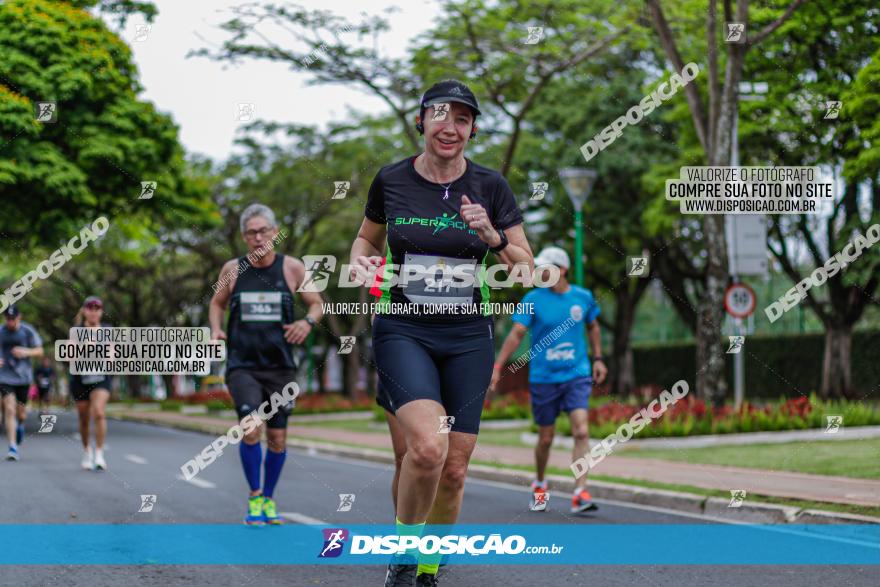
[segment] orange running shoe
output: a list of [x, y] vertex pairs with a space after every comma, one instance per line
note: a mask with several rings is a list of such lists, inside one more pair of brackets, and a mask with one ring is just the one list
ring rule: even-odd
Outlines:
[[592, 499], [588, 491], [583, 487], [580, 492], [572, 496], [572, 500], [571, 513], [578, 513], [597, 509], [597, 506], [592, 501]]

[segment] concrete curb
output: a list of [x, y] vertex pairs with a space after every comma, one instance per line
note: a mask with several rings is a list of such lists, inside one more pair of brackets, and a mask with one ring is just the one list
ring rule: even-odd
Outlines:
[[[819, 510], [801, 510], [796, 507], [745, 501], [738, 507], [728, 508], [728, 499], [600, 481], [590, 481], [589, 488], [595, 498], [669, 509], [693, 514], [704, 515], [736, 523], [773, 524], [880, 524], [880, 518]], [[325, 442], [288, 437], [287, 445], [313, 452], [386, 464], [394, 464], [394, 457], [391, 451], [351, 447]], [[478, 479], [521, 485], [526, 491], [532, 479], [531, 472], [472, 463], [468, 470], [468, 476]], [[115, 413], [107, 416], [116, 419], [165, 426], [178, 429], [216, 434], [223, 434], [229, 427], [224, 424], [205, 424], [181, 422], [161, 422], [135, 415]], [[553, 490], [572, 492], [575, 480], [569, 476], [547, 475]]]

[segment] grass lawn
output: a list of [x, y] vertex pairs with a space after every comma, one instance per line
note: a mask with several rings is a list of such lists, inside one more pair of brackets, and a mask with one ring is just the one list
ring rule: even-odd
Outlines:
[[677, 449], [656, 449], [628, 447], [624, 450], [615, 451], [615, 455], [658, 459], [691, 463], [723, 465], [770, 470], [777, 470], [872, 479], [880, 479], [880, 437], [875, 439], [831, 441], [795, 442], [780, 444], [765, 444]]

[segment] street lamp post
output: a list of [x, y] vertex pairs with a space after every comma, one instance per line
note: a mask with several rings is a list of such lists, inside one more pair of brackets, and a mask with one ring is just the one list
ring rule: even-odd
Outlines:
[[575, 281], [578, 286], [584, 286], [583, 263], [583, 205], [592, 189], [598, 173], [594, 169], [580, 168], [564, 168], [559, 171], [559, 175], [566, 191], [575, 209]]

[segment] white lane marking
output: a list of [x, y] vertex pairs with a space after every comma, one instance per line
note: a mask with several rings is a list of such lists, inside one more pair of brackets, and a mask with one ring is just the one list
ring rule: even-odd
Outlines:
[[190, 479], [187, 479], [181, 475], [177, 475], [176, 479], [184, 481], [201, 488], [210, 489], [216, 488], [216, 484], [212, 482], [194, 477]]
[[128, 461], [136, 464], [145, 465], [147, 464], [147, 460], [140, 456], [128, 454], [124, 458]]
[[324, 521], [301, 514], [297, 512], [283, 512], [279, 515], [286, 519], [300, 524], [313, 525], [329, 525], [329, 523]]

